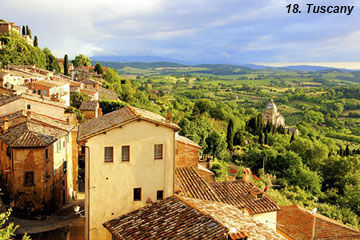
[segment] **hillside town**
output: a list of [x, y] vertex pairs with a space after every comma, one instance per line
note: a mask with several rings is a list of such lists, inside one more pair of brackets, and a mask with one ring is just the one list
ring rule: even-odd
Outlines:
[[[127, 104], [121, 108], [104, 114], [99, 104], [100, 99], [118, 100], [117, 92], [104, 87], [102, 74], [95, 73], [93, 65], [76, 67], [69, 63], [69, 75], [64, 75], [64, 58], [56, 60], [61, 69], [60, 73], [43, 69], [35, 65], [6, 65], [0, 72], [0, 122], [1, 126], [0, 171], [2, 208], [13, 208], [13, 221], [21, 226], [16, 231], [17, 238], [26, 232], [35, 239], [51, 239], [48, 234], [67, 228], [65, 239], [83, 240], [168, 239], [208, 239], [261, 240], [360, 239], [360, 231], [298, 205], [280, 206], [267, 195], [268, 186], [261, 188], [255, 184], [258, 177], [250, 168], [243, 168], [241, 177], [230, 177], [223, 181], [216, 181], [214, 173], [211, 169], [212, 157], [204, 158], [199, 145], [186, 136], [180, 136], [180, 126], [174, 122], [171, 113], [165, 116]], [[281, 126], [291, 134], [299, 135], [298, 129], [285, 126], [285, 119], [278, 110], [275, 102], [271, 101], [264, 108], [262, 119], [263, 124], [272, 124], [277, 127]], [[29, 44], [34, 45], [33, 39], [27, 35], [21, 34], [21, 28], [14, 23], [2, 21], [0, 25], [0, 34], [11, 32], [21, 35]], [[83, 92], [91, 98], [80, 103], [79, 110], [85, 118], [80, 121], [75, 113], [70, 111], [71, 97]]]

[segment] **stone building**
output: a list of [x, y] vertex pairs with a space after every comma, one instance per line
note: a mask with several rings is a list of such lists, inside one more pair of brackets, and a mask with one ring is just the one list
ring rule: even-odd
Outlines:
[[73, 166], [72, 131], [75, 127], [70, 121], [65, 121], [44, 116], [29, 112], [19, 111], [1, 117], [0, 154], [0, 174], [3, 185], [8, 191], [13, 204], [16, 208], [23, 209], [29, 212], [38, 211], [44, 211], [49, 212], [55, 209], [54, 207], [63, 205], [70, 199], [76, 196], [77, 165]]
[[262, 113], [262, 121], [264, 125], [271, 123], [277, 127], [282, 126], [285, 128], [285, 119], [278, 111], [277, 107], [273, 101], [272, 99], [266, 106], [266, 112], [264, 113]]
[[3, 34], [7, 32], [14, 32], [18, 34], [20, 34], [20, 27], [15, 24], [17, 23], [12, 22], [0, 21], [0, 34]]
[[122, 215], [143, 207], [149, 202], [161, 200], [174, 194], [175, 134], [180, 128], [175, 124], [157, 114], [133, 107], [128, 106], [83, 123], [79, 126], [78, 140], [85, 148], [85, 171], [85, 219], [86, 239], [112, 239], [111, 234], [103, 227], [103, 223], [112, 219], [116, 216]]
[[86, 120], [97, 118], [102, 115], [102, 110], [99, 106], [99, 105], [98, 101], [83, 101], [80, 106], [79, 110], [84, 114]]

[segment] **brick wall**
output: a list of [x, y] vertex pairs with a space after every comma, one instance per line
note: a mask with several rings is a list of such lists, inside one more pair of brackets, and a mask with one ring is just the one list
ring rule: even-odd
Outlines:
[[176, 141], [176, 150], [175, 161], [176, 167], [193, 166], [197, 168], [199, 160], [199, 153], [198, 148], [192, 145], [186, 144], [182, 142], [178, 141]]

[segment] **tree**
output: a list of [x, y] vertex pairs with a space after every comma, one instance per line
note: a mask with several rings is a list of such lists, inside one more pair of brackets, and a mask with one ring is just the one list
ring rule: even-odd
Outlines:
[[75, 68], [76, 67], [85, 66], [89, 66], [91, 65], [91, 61], [90, 58], [87, 57], [82, 54], [80, 54], [75, 57], [75, 58], [72, 62]]
[[64, 58], [64, 75], [68, 76], [69, 74], [69, 68], [68, 55], [65, 55]]
[[[16, 225], [15, 227], [14, 223], [10, 223], [6, 226], [4, 226], [8, 220], [12, 210], [10, 209], [0, 214], [0, 226], [3, 228], [0, 228], [0, 239], [3, 240], [13, 239], [11, 238], [16, 235], [15, 234], [16, 229], [20, 226]], [[28, 234], [25, 234], [22, 239], [25, 240], [30, 240], [29, 236], [26, 235]]]
[[58, 64], [57, 59], [55, 57], [48, 48], [44, 48], [43, 51], [46, 57], [46, 69], [50, 71], [54, 71], [55, 70], [56, 72], [60, 72], [60, 68]]
[[234, 123], [233, 119], [229, 119], [229, 121], [227, 131], [227, 140], [228, 148], [231, 152], [233, 149], [234, 133]]
[[95, 66], [94, 71], [98, 74], [103, 74], [104, 72], [103, 68], [101, 64], [97, 63]]
[[345, 151], [345, 156], [349, 156], [350, 154], [349, 145], [347, 145]]
[[295, 134], [293, 132], [290, 140], [290, 144], [291, 143], [295, 140]]
[[80, 92], [75, 92], [75, 93], [71, 95], [70, 100], [71, 107], [72, 106], [76, 108], [79, 108], [82, 102], [85, 101], [89, 101], [90, 99], [90, 97], [85, 93], [82, 92], [78, 93]]
[[31, 31], [29, 27], [28, 26], [27, 24], [26, 26], [26, 35], [28, 35], [31, 39]]
[[36, 36], [34, 36], [34, 47], [38, 47], [38, 37]]
[[22, 26], [22, 35], [25, 36], [26, 35], [26, 31], [25, 26]]

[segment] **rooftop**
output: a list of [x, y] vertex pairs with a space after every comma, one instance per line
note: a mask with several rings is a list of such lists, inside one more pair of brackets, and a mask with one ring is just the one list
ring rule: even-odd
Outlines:
[[81, 103], [80, 110], [85, 111], [94, 111], [99, 107], [99, 103], [96, 101], [84, 101]]
[[177, 167], [175, 171], [176, 177], [176, 182], [177, 186], [181, 192], [180, 193], [181, 195], [198, 199], [213, 201], [220, 201], [220, 199], [208, 182], [202, 177], [194, 167]]
[[176, 135], [176, 141], [182, 142], [182, 143], [194, 146], [194, 147], [201, 148], [201, 146], [200, 146], [188, 138], [184, 137], [185, 136]]
[[172, 196], [162, 201], [150, 204], [145, 207], [104, 223], [104, 227], [108, 229], [117, 239], [187, 239], [224, 239], [228, 239], [228, 235], [232, 232], [246, 236], [247, 234], [249, 240], [263, 240], [267, 239], [271, 240], [280, 239], [284, 239], [281, 236], [265, 226], [257, 222], [249, 216], [234, 207], [227, 204], [206, 201], [176, 196]]
[[134, 121], [138, 119], [151, 122], [171, 128], [175, 130], [181, 130], [176, 124], [172, 123], [166, 121], [165, 118], [155, 113], [151, 112], [145, 110], [130, 106], [126, 106], [120, 109], [103, 115], [98, 118], [90, 120], [80, 124], [79, 129], [79, 140], [84, 140], [101, 133], [110, 130], [115, 127]]
[[360, 239], [360, 231], [354, 229], [344, 225], [341, 223], [316, 213], [313, 213], [309, 210], [299, 206], [295, 205], [291, 205], [289, 206], [283, 206], [277, 214], [277, 222], [278, 220], [277, 230], [295, 240], [306, 240], [310, 239], [329, 240], [335, 240]]
[[247, 183], [242, 180], [233, 181], [215, 182], [210, 184], [218, 195], [222, 202], [238, 207], [240, 209], [245, 208], [251, 214], [256, 214], [268, 212], [276, 211], [280, 210], [279, 206], [272, 200], [264, 194], [263, 194], [262, 198], [256, 198], [249, 192], [262, 193], [262, 191], [255, 186], [252, 182]]

